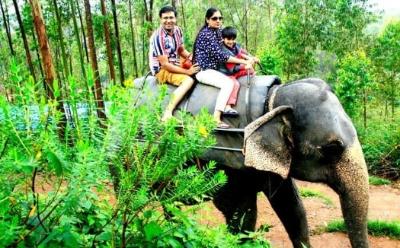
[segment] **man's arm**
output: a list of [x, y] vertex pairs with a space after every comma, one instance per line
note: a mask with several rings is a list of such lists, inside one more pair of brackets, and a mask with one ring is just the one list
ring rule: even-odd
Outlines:
[[166, 70], [172, 73], [176, 73], [189, 75], [190, 76], [198, 72], [200, 69], [197, 64], [193, 65], [189, 69], [185, 69], [179, 66], [172, 64], [168, 61], [168, 57], [165, 55], [164, 55], [157, 56], [157, 57], [160, 63], [162, 69]]
[[178, 50], [178, 52], [179, 56], [180, 56], [186, 59], [192, 60], [191, 56], [193, 55], [188, 51], [185, 49], [184, 45], [181, 45]]

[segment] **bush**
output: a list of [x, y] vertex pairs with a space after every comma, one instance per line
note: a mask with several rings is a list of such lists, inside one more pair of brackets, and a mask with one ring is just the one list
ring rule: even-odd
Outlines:
[[[209, 163], [203, 170], [199, 170], [192, 161], [215, 142], [210, 132], [216, 126], [211, 116], [204, 111], [194, 118], [182, 113], [179, 121], [173, 119], [166, 123], [160, 122], [163, 98], [166, 94], [166, 88], [162, 89], [160, 95], [153, 95], [152, 101], [145, 105], [137, 105], [138, 99], [142, 96], [148, 97], [151, 93], [115, 86], [107, 90], [107, 123], [100, 123], [95, 114], [95, 105], [91, 93], [77, 89], [77, 84], [72, 77], [69, 81], [70, 91], [64, 94], [70, 96], [63, 102], [70, 104], [71, 114], [61, 139], [58, 124], [61, 114], [57, 109], [58, 102], [48, 100], [38, 92], [32, 80], [25, 81], [20, 77], [13, 77], [21, 86], [12, 103], [0, 95], [0, 180], [4, 182], [0, 186], [0, 246], [25, 246], [30, 247], [43, 246], [82, 247], [139, 246], [162, 247], [167, 246], [178, 247], [197, 246], [230, 247], [234, 244], [239, 245], [239, 237], [230, 236], [223, 230], [213, 230], [199, 226], [175, 205], [177, 201], [202, 200], [205, 194], [213, 191], [227, 180], [222, 172], [215, 172], [215, 163]], [[164, 218], [163, 209], [170, 213], [170, 218]], [[257, 238], [253, 243], [265, 244]], [[230, 237], [223, 241], [221, 237]]]
[[260, 72], [264, 75], [276, 75], [280, 77], [284, 76], [283, 75], [283, 60], [281, 55], [277, 47], [270, 43], [267, 43], [264, 47], [259, 50], [258, 56], [260, 60], [260, 63], [261, 67]]
[[398, 118], [391, 121], [383, 121], [378, 113], [373, 113], [373, 118], [369, 118], [367, 128], [364, 128], [360, 120], [356, 118], [355, 123], [359, 136], [360, 142], [361, 142], [364, 154], [369, 171], [374, 174], [379, 175], [385, 178], [394, 179], [400, 178], [400, 119]]
[[337, 64], [337, 76], [334, 89], [344, 108], [349, 115], [354, 118], [358, 115], [363, 105], [365, 106], [364, 98], [367, 97], [367, 92], [371, 89], [375, 87], [370, 71], [371, 63], [370, 59], [367, 57], [364, 51], [356, 51], [345, 55]]

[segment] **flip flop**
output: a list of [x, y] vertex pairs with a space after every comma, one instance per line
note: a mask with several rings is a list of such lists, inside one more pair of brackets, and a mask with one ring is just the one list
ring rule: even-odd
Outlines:
[[239, 115], [238, 111], [234, 109], [227, 109], [229, 110], [225, 110], [222, 114], [226, 116], [230, 116], [234, 117]]
[[222, 121], [220, 121], [217, 126], [217, 128], [225, 129], [229, 129], [231, 126], [228, 124]]

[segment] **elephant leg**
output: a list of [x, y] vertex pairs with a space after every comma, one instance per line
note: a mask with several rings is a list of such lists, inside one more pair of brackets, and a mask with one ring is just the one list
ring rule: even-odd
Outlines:
[[279, 175], [269, 174], [266, 187], [263, 191], [269, 200], [272, 207], [283, 224], [291, 240], [294, 247], [305, 247], [304, 246], [310, 247], [309, 234], [305, 210], [296, 186], [291, 178], [284, 180]]
[[238, 233], [242, 233], [248, 231], [254, 231], [257, 217], [257, 207], [256, 202], [257, 196], [257, 192], [250, 182], [250, 177], [248, 173], [239, 170], [227, 169], [225, 171], [228, 177], [228, 181], [216, 194], [213, 201], [215, 205], [224, 215], [230, 232], [237, 234]]

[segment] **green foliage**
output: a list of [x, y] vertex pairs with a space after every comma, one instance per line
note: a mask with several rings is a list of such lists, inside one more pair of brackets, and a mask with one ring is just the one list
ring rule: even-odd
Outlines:
[[371, 57], [376, 69], [376, 72], [379, 85], [378, 89], [382, 100], [386, 102], [390, 102], [392, 109], [392, 118], [395, 114], [395, 107], [399, 105], [397, 101], [399, 94], [399, 89], [398, 85], [400, 73], [400, 46], [399, 42], [400, 36], [400, 21], [396, 21], [388, 24], [383, 31], [377, 38], [374, 45], [371, 50]]
[[282, 65], [283, 67], [283, 60], [280, 54], [278, 49], [272, 44], [271, 43], [267, 43], [260, 51], [258, 55], [258, 56], [260, 60], [261, 68], [261, 73], [264, 75], [275, 75], [282, 76], [283, 70]]
[[367, 41], [367, 37], [365, 31], [366, 27], [371, 23], [375, 21], [376, 17], [374, 13], [372, 13], [368, 5], [367, 0], [354, 0], [350, 1], [346, 0], [327, 0], [329, 1], [324, 1], [325, 7], [329, 11], [324, 11], [321, 16], [321, 19], [325, 24], [322, 30], [323, 40], [321, 47], [325, 50], [332, 52], [340, 59], [347, 54], [353, 51], [358, 50], [364, 47]]
[[361, 51], [357, 51], [348, 54], [341, 60], [339, 62], [337, 66], [337, 74], [335, 86], [335, 92], [340, 99], [343, 106], [348, 114], [353, 117], [356, 117], [359, 112], [358, 110], [363, 103], [368, 91], [374, 87], [373, 80], [370, 72], [371, 62], [366, 56], [365, 52]]
[[[257, 232], [240, 235], [229, 234], [225, 225], [221, 225], [214, 228], [198, 225], [191, 216], [190, 210], [183, 211], [177, 205], [168, 205], [167, 208], [173, 215], [172, 220], [167, 222], [164, 220], [160, 223], [159, 219], [163, 217], [158, 212], [146, 212], [143, 222], [135, 222], [135, 226], [141, 234], [135, 238], [133, 247], [218, 247], [270, 247], [269, 243], [264, 238], [264, 232]], [[242, 239], [247, 241], [241, 241]]]
[[[400, 222], [398, 221], [389, 221], [373, 220], [369, 220], [368, 223], [368, 231], [370, 235], [375, 236], [385, 236], [396, 239], [400, 239]], [[326, 228], [327, 233], [328, 232], [346, 232], [346, 228], [343, 220], [334, 220], [336, 221], [329, 222]]]
[[318, 198], [322, 199], [325, 204], [328, 205], [332, 206], [333, 204], [332, 200], [328, 198], [329, 197], [323, 195], [322, 193], [312, 189], [304, 188], [300, 188], [300, 196], [305, 197], [303, 198], [311, 197]]
[[372, 185], [378, 186], [383, 185], [387, 185], [391, 184], [391, 181], [386, 179], [375, 176], [369, 176], [369, 184]]
[[317, 15], [317, 7], [314, 1], [286, 1], [284, 5], [284, 10], [286, 14], [283, 16], [277, 28], [277, 45], [281, 52], [284, 64], [283, 70], [287, 80], [294, 79], [308, 75], [311, 71], [315, 62], [314, 53], [317, 43], [313, 32], [315, 28], [315, 22], [311, 19], [318, 19], [311, 16]]
[[398, 41], [400, 40], [400, 21], [396, 21], [388, 24], [383, 31], [378, 37], [376, 41], [375, 45], [372, 51], [372, 56], [377, 66], [382, 67], [386, 70], [392, 72], [396, 74], [400, 73], [400, 45]]
[[[0, 230], [3, 234], [0, 238], [0, 246], [24, 246], [31, 247], [42, 246], [83, 247], [94, 246], [98, 247], [125, 246], [133, 244], [160, 247], [170, 246], [177, 247], [241, 247], [240, 236], [229, 235], [224, 228], [212, 229], [200, 226], [189, 217], [187, 212], [181, 210], [179, 202], [200, 202], [227, 180], [223, 172], [216, 172], [215, 163], [210, 163], [200, 171], [192, 161], [214, 143], [211, 132], [215, 125], [211, 116], [203, 110], [196, 118], [183, 113], [179, 117], [179, 121], [173, 119], [166, 123], [160, 122], [163, 98], [166, 94], [166, 88], [162, 89], [161, 94], [118, 87], [110, 87], [107, 92], [107, 124], [100, 126], [94, 111], [94, 101], [84, 97], [87, 93], [74, 91], [77, 84], [72, 77], [69, 81], [70, 89], [65, 100], [71, 106], [71, 117], [65, 131], [66, 139], [60, 140], [57, 123], [60, 118], [56, 102], [46, 102], [35, 89], [33, 82], [16, 75], [11, 78], [21, 85], [21, 89], [16, 93], [14, 102], [9, 102], [4, 96], [0, 96], [0, 180], [4, 182], [0, 186]], [[265, 247], [267, 243], [259, 234], [248, 234], [252, 241], [243, 245]], [[144, 96], [149, 104], [138, 104]], [[162, 209], [171, 217], [165, 219]], [[15, 65], [14, 72], [18, 72], [19, 65]]]
[[383, 176], [384, 178], [397, 179], [400, 177], [400, 119], [398, 118], [392, 121], [385, 120], [384, 116], [382, 116], [383, 109], [379, 109], [377, 113], [373, 113], [374, 118], [370, 118], [368, 125], [366, 129], [357, 119], [355, 122], [366, 161], [369, 169], [372, 173]]

